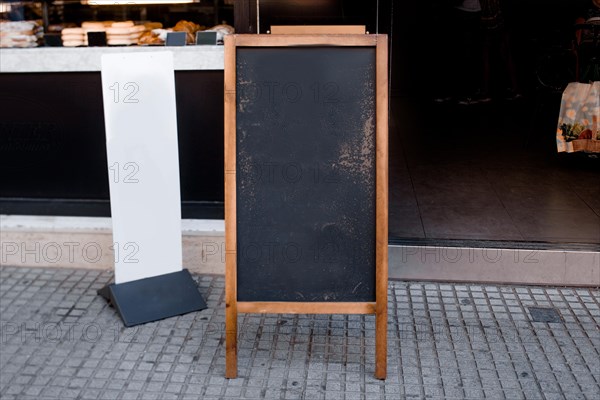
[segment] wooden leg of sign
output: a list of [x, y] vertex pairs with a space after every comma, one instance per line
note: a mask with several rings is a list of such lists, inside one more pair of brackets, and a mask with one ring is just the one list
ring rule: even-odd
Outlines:
[[225, 337], [226, 359], [225, 378], [237, 378], [237, 343], [238, 321], [237, 299], [235, 266], [236, 256], [235, 252], [231, 253], [226, 253], [226, 271], [225, 294]]
[[377, 153], [376, 160], [376, 266], [376, 358], [375, 377], [379, 379], [385, 379], [387, 371], [387, 299], [388, 277], [388, 140], [388, 57], [387, 46], [388, 40], [386, 35], [378, 35], [376, 49], [376, 95], [377, 101], [376, 142]]
[[376, 359], [375, 372], [375, 377], [378, 379], [386, 379], [387, 373], [387, 302], [382, 304], [377, 310], [376, 317], [376, 344], [375, 355]]
[[226, 70], [225, 77], [225, 102], [224, 106], [225, 118], [224, 134], [225, 166], [225, 246], [226, 250], [225, 259], [225, 299], [226, 307], [225, 311], [226, 317], [225, 325], [226, 337], [226, 359], [225, 378], [237, 378], [237, 372], [237, 259], [236, 250], [237, 246], [236, 205], [236, 93], [235, 72], [236, 68], [235, 49], [235, 39], [232, 34], [225, 38], [225, 66]]
[[226, 304], [226, 363], [225, 378], [237, 378], [237, 311], [234, 303], [232, 304]]

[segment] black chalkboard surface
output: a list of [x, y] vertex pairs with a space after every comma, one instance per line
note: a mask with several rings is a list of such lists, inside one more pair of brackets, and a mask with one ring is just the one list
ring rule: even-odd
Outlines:
[[332, 35], [230, 35], [225, 38], [225, 214], [226, 246], [226, 378], [237, 377], [237, 313], [338, 314], [376, 314], [376, 355], [375, 376], [383, 380], [386, 375], [387, 309], [387, 123], [388, 96], [387, 79], [387, 37], [383, 35], [339, 34]]
[[238, 48], [236, 56], [237, 70], [237, 257], [238, 301], [375, 301], [375, 49], [371, 47]]

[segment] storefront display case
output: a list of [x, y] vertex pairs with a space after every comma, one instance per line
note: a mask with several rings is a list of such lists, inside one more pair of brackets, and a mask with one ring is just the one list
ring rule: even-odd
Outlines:
[[[181, 184], [184, 217], [222, 218], [223, 185], [222, 170], [223, 160], [223, 45], [211, 45], [174, 47], [133, 45], [127, 46], [75, 47], [47, 46], [41, 37], [35, 48], [0, 48], [0, 179], [3, 183], [0, 192], [0, 214], [39, 214], [109, 216], [107, 162], [106, 157], [100, 71], [101, 56], [105, 53], [168, 50], [174, 53], [176, 87]], [[222, 1], [204, 1], [185, 4], [117, 5], [95, 5], [69, 1], [37, 2], [13, 2], [1, 10], [3, 19], [20, 17], [36, 21], [42, 26], [47, 17], [47, 26], [80, 26], [83, 22], [96, 20], [133, 21], [137, 25], [160, 14], [163, 27], [182, 17], [198, 25], [229, 21], [220, 19], [224, 15], [232, 15], [232, 6]]]
[[267, 33], [271, 24], [364, 24], [371, 33], [389, 31], [390, 16], [383, 4], [377, 16], [377, 1], [369, 1], [360, 6], [355, 2], [344, 0], [319, 0], [278, 2], [263, 0], [125, 1], [46, 0], [1, 2], [0, 20], [27, 20], [36, 22], [35, 44], [24, 48], [0, 48], [0, 177], [0, 214], [106, 216], [110, 215], [108, 180], [100, 74], [100, 61], [102, 54], [118, 52], [139, 52], [166, 50], [174, 53], [180, 162], [182, 211], [183, 218], [223, 218], [223, 45], [188, 45], [180, 47], [170, 47], [141, 44], [95, 46], [85, 43], [71, 47], [64, 47], [62, 31], [66, 28], [81, 28], [86, 23], [96, 27], [98, 22], [132, 22], [135, 27], [149, 24], [146, 33], [161, 23], [163, 29], [173, 28], [181, 21], [186, 21], [204, 29], [225, 24], [235, 28], [235, 32], [246, 33]]
[[184, 31], [190, 34], [188, 44], [194, 43], [195, 32], [216, 29], [220, 33], [233, 31], [233, 0], [168, 0], [148, 1], [144, 0], [128, 1], [82, 0], [45, 0], [43, 1], [16, 1], [2, 2], [0, 9], [0, 16], [2, 36], [1, 47], [21, 47], [60, 46], [79, 47], [99, 44], [87, 42], [89, 32], [104, 32], [108, 38], [108, 45], [148, 45], [163, 44], [166, 31]]

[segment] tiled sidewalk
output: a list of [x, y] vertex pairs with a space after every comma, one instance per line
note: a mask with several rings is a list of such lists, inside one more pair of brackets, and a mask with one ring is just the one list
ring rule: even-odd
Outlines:
[[[0, 271], [0, 399], [222, 399], [236, 398], [259, 399], [527, 399], [600, 399], [600, 295], [597, 289], [548, 288], [391, 282], [389, 286], [389, 329], [388, 378], [385, 382], [374, 379], [374, 317], [368, 316], [244, 315], [240, 317], [239, 379], [224, 380], [224, 279], [218, 276], [198, 276], [199, 289], [209, 304], [208, 310], [131, 328], [124, 328], [117, 315], [95, 291], [112, 280], [112, 273], [88, 270], [42, 269], [2, 267]], [[530, 306], [556, 309], [560, 316], [556, 322], [533, 322]], [[540, 315], [551, 320], [553, 315]]]

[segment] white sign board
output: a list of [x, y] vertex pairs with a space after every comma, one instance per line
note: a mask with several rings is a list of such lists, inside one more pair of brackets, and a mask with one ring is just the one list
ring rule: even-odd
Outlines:
[[115, 259], [115, 284], [122, 283], [174, 272], [182, 270], [181, 214], [175, 89], [173, 58], [172, 52], [106, 54], [102, 56], [101, 71], [108, 163], [108, 167]]

